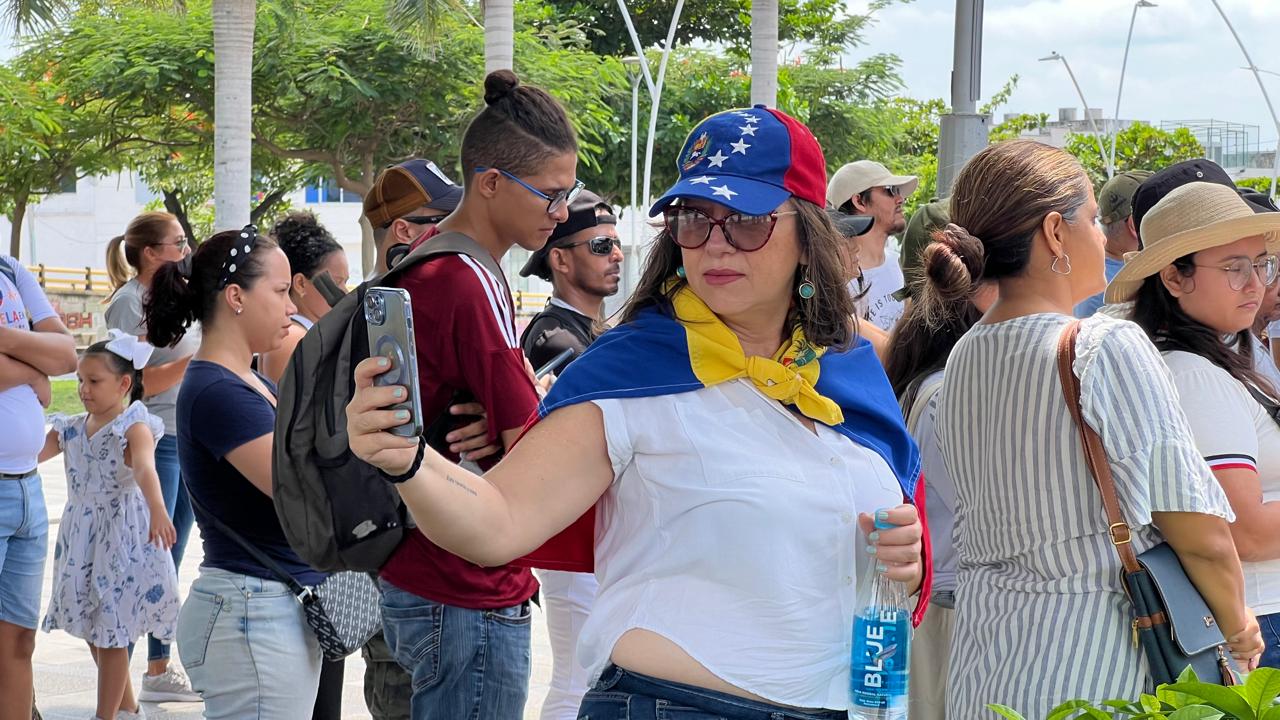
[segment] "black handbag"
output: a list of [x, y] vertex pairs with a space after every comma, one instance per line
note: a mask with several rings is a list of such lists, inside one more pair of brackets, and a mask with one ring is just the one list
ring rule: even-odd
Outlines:
[[1100, 492], [1109, 524], [1109, 534], [1123, 566], [1122, 584], [1133, 605], [1132, 636], [1135, 647], [1141, 647], [1149, 663], [1151, 677], [1156, 686], [1176, 682], [1183, 670], [1190, 665], [1201, 682], [1235, 686], [1238, 680], [1223, 634], [1202, 596], [1190, 580], [1173, 549], [1163, 542], [1137, 556], [1132, 549], [1130, 527], [1125, 521], [1116, 493], [1114, 481], [1101, 439], [1083, 417], [1079, 379], [1074, 374], [1075, 342], [1081, 324], [1077, 320], [1068, 325], [1060, 337], [1058, 348], [1058, 368], [1064, 396], [1081, 439], [1087, 464]]
[[202, 511], [217, 529], [229, 537], [287, 586], [303, 608], [306, 621], [316, 638], [326, 660], [339, 661], [359, 650], [376, 633], [382, 629], [380, 592], [374, 580], [369, 574], [355, 571], [343, 571], [332, 573], [321, 583], [315, 587], [303, 585], [276, 562], [207, 510], [189, 493], [193, 505]]

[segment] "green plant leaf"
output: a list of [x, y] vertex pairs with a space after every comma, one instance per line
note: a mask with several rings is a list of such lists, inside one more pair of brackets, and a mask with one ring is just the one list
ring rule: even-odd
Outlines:
[[1140, 696], [1139, 703], [1144, 711], [1148, 713], [1158, 713], [1164, 710], [1163, 704], [1155, 696], [1145, 693]]
[[1218, 720], [1224, 717], [1222, 712], [1206, 705], [1190, 705], [1175, 711], [1172, 715], [1168, 716], [1168, 720]]
[[1274, 668], [1260, 667], [1248, 675], [1244, 688], [1244, 697], [1259, 715], [1267, 708], [1272, 705], [1277, 696], [1280, 696], [1280, 671]]
[[1083, 708], [1084, 712], [1076, 716], [1078, 718], [1090, 718], [1094, 720], [1113, 720], [1113, 716], [1095, 707], [1090, 706]]
[[1280, 705], [1269, 708], [1264, 714], [1260, 716], [1259, 720], [1280, 720]]
[[986, 707], [1000, 716], [1009, 720], [1026, 720], [1026, 718], [1015, 710], [1006, 706], [998, 704], [988, 704]]
[[1233, 689], [1207, 683], [1197, 682], [1179, 682], [1167, 688], [1177, 692], [1182, 692], [1205, 701], [1217, 709], [1233, 715], [1238, 720], [1257, 720], [1257, 716], [1250, 704], [1242, 695]]
[[1075, 711], [1080, 709], [1089, 707], [1090, 703], [1086, 700], [1080, 699], [1074, 699], [1065, 702], [1052, 709], [1047, 716], [1045, 720], [1065, 720], [1069, 718], [1078, 716]]

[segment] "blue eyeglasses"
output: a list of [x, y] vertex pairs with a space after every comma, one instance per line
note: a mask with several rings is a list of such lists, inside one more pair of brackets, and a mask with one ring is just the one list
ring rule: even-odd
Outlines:
[[546, 211], [549, 215], [557, 212], [563, 207], [574, 200], [584, 188], [585, 183], [576, 179], [572, 187], [549, 195], [529, 185], [511, 173], [501, 169], [480, 166], [475, 168], [475, 173], [482, 173], [492, 169], [497, 171], [505, 177], [515, 182], [537, 196], [548, 202]]

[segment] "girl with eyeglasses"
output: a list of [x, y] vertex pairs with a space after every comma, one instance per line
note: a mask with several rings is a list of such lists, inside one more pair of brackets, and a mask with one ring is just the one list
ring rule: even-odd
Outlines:
[[1193, 183], [1173, 190], [1143, 218], [1144, 249], [1128, 262], [1107, 290], [1107, 302], [1133, 301], [1133, 318], [1160, 349], [1169, 368], [1198, 447], [1225, 492], [1235, 516], [1230, 529], [1244, 570], [1246, 602], [1257, 616], [1267, 646], [1259, 664], [1280, 668], [1280, 388], [1257, 370], [1251, 326], [1280, 269], [1280, 212], [1255, 213], [1232, 189], [1217, 184]]
[[[173, 214], [158, 211], [143, 213], [131, 220], [124, 233], [112, 239], [108, 245], [106, 255], [108, 274], [114, 290], [105, 313], [106, 326], [140, 338], [148, 332], [143, 317], [143, 306], [157, 271], [162, 265], [182, 260], [192, 251], [183, 227]], [[176, 540], [170, 548], [175, 568], [180, 568], [194, 519], [178, 460], [176, 404], [180, 385], [192, 356], [200, 345], [200, 331], [197, 325], [175, 346], [155, 349], [141, 377], [148, 396], [142, 399], [147, 411], [164, 421], [164, 432], [155, 449], [155, 463], [164, 502], [176, 529]], [[148, 634], [148, 667], [143, 677], [139, 699], [145, 702], [199, 702], [182, 670], [170, 663], [171, 647]]]

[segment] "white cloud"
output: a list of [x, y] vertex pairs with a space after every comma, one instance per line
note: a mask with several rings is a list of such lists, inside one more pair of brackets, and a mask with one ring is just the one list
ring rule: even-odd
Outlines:
[[[1022, 82], [1004, 111], [1055, 112], [1060, 107], [1078, 107], [1080, 103], [1062, 64], [1037, 61], [1055, 50], [1067, 58], [1090, 104], [1113, 114], [1125, 41], [1133, 4], [1125, 0], [986, 0], [982, 88], [985, 97], [999, 89], [1010, 75], [1019, 74]], [[1251, 73], [1240, 69], [1246, 62], [1210, 0], [1154, 0], [1159, 7], [1139, 10], [1127, 69], [1121, 116], [1154, 122], [1209, 118], [1258, 125], [1263, 144], [1274, 146], [1277, 133]], [[918, 0], [911, 4], [886, 8], [868, 34], [869, 45], [853, 53], [853, 59], [877, 52], [894, 52], [903, 59], [903, 73], [910, 96], [949, 98], [955, 0]], [[1220, 0], [1258, 66], [1280, 72], [1280, 61], [1272, 51], [1275, 36], [1280, 35], [1280, 1]], [[1280, 103], [1280, 76], [1262, 75], [1275, 101]], [[855, 12], [865, 7], [865, 1], [855, 0], [848, 7]]]

